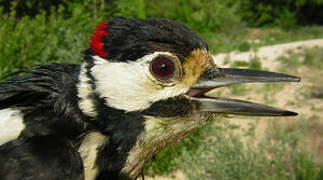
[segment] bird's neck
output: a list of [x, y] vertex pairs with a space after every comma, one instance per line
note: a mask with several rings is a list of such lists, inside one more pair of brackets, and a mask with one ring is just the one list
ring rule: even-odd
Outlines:
[[87, 118], [86, 119], [86, 132], [88, 132], [82, 140], [79, 150], [84, 162], [85, 170], [85, 177], [96, 177], [96, 179], [121, 179], [128, 179], [126, 178], [134, 179], [134, 177], [130, 176], [126, 173], [121, 173], [121, 170], [124, 166], [127, 160], [128, 154], [136, 142], [137, 138], [144, 128], [144, 117], [138, 112], [126, 112], [106, 105], [105, 97], [103, 97], [95, 91], [95, 79], [91, 75], [91, 63], [83, 63], [81, 66], [81, 70], [79, 75], [78, 96], [80, 100], [79, 107]]
[[[94, 132], [94, 134], [88, 134], [82, 143], [80, 152], [85, 165], [85, 176], [89, 177], [93, 175], [98, 179], [135, 179], [142, 171], [146, 162], [150, 160], [152, 156], [164, 148], [181, 140], [189, 134], [194, 129], [199, 126], [203, 125], [206, 121], [201, 121], [200, 119], [207, 119], [207, 116], [203, 117], [199, 113], [181, 117], [171, 117], [160, 114], [158, 110], [162, 107], [164, 108], [168, 107], [169, 102], [165, 100], [164, 104], [155, 104], [159, 107], [153, 107], [144, 111], [133, 111], [129, 112], [111, 107], [106, 104], [108, 97], [104, 97], [95, 91], [95, 80], [91, 75], [91, 64], [85, 63], [81, 66], [80, 77], [80, 83], [78, 86], [80, 102], [79, 107], [88, 118], [86, 123], [90, 125], [87, 131]], [[187, 109], [183, 109], [183, 114], [187, 114]]]
[[91, 68], [94, 66], [86, 62], [81, 65], [79, 77], [78, 94], [80, 100], [79, 107], [87, 118], [87, 133], [83, 138], [79, 150], [84, 163], [85, 173], [85, 177], [91, 179], [135, 179], [142, 171], [146, 162], [149, 161], [154, 154], [165, 147], [168, 143], [158, 142], [153, 142], [147, 139], [148, 137], [145, 131], [145, 124], [148, 119], [139, 112], [126, 112], [106, 105], [106, 99], [102, 98], [95, 90], [95, 79], [91, 75]]
[[[164, 117], [144, 116], [145, 122], [144, 121], [145, 126], [144, 129], [137, 138], [136, 143], [132, 147], [128, 154], [128, 156], [123, 168], [122, 168], [121, 172], [128, 175], [130, 177], [137, 177], [142, 171], [146, 162], [150, 161], [153, 155], [157, 153], [168, 146], [170, 146], [179, 142], [189, 135], [193, 130], [204, 125], [209, 118], [209, 114], [191, 114], [191, 116], [183, 117]], [[198, 121], [202, 119], [204, 121]], [[185, 129], [182, 128], [185, 127]]]

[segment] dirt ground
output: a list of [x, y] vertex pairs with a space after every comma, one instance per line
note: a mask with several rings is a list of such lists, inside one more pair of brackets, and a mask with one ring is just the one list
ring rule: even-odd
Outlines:
[[[313, 77], [310, 69], [302, 65], [296, 72], [292, 72], [292, 74], [301, 77], [302, 81], [299, 83], [284, 83], [284, 86], [271, 97], [274, 101], [269, 105], [298, 112], [299, 115], [295, 117], [282, 118], [272, 117], [261, 117], [261, 121], [257, 121], [256, 130], [256, 135], [260, 140], [264, 135], [266, 130], [271, 127], [273, 121], [278, 121], [286, 126], [290, 126], [303, 119], [310, 119], [313, 117], [319, 121], [316, 121], [314, 126], [307, 137], [307, 140], [309, 144], [309, 150], [314, 150], [318, 152], [316, 160], [323, 163], [323, 137], [321, 136], [322, 132], [316, 127], [323, 127], [323, 102], [321, 97], [315, 97], [305, 98], [302, 94], [304, 91], [304, 87], [309, 87], [313, 86]], [[239, 53], [241, 52], [233, 52], [225, 54], [219, 54], [214, 56], [215, 63], [220, 67], [225, 67], [224, 63], [226, 59], [244, 61], [248, 61], [256, 56], [260, 59], [263, 68], [272, 71], [279, 71], [280, 63], [277, 59], [283, 55], [287, 55], [291, 51], [297, 51], [301, 52], [304, 48], [323, 47], [323, 39], [316, 40], [302, 41], [263, 47], [247, 52]], [[230, 98], [241, 99], [265, 104], [263, 95], [256, 93], [253, 89], [261, 88], [261, 84], [247, 84], [246, 86], [247, 92], [240, 96], [236, 95], [232, 96], [229, 91], [220, 94], [224, 97], [230, 94]], [[248, 128], [248, 122], [254, 122], [254, 120], [247, 117], [239, 116], [238, 117], [234, 117], [227, 119], [232, 123], [238, 125], [243, 128]], [[172, 179], [185, 180], [185, 175], [179, 170], [167, 177], [154, 177], [156, 178], [147, 177], [144, 179], [153, 180], [168, 180]], [[316, 75], [317, 82], [323, 81], [323, 73]]]

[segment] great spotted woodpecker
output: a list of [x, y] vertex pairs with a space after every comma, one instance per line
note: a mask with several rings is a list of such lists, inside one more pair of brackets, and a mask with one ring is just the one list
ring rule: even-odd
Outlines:
[[221, 68], [216, 66], [205, 42], [185, 26], [169, 20], [155, 19], [140, 20], [119, 17], [98, 26], [91, 38], [90, 47], [84, 54], [84, 60], [80, 65], [66, 64], [54, 64], [40, 66], [17, 73], [8, 80], [0, 84], [0, 179], [87, 179], [136, 179], [141, 173], [145, 164], [161, 149], [180, 141], [196, 128], [205, 125], [212, 114], [235, 114], [265, 116], [295, 116], [293, 112], [240, 100], [210, 97], [203, 95], [208, 91], [226, 85], [251, 82], [296, 82], [301, 80], [297, 77], [276, 73], [254, 70]]

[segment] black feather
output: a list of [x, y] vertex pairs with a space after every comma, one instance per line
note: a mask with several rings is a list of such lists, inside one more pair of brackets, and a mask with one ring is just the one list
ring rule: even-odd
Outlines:
[[25, 139], [20, 139], [12, 141], [0, 146], [0, 162], [1, 166], [0, 171], [0, 180], [20, 180], [24, 179], [29, 180], [42, 180], [46, 179], [59, 180], [63, 179], [66, 180], [80, 180], [84, 179], [83, 168], [83, 163], [79, 154], [68, 140], [55, 136], [42, 136]]
[[22, 136], [31, 137], [37, 135], [46, 135], [59, 134], [65, 137], [70, 137], [78, 135], [83, 129], [83, 121], [82, 114], [78, 106], [78, 101], [76, 85], [78, 83], [79, 65], [63, 64], [52, 64], [45, 66], [40, 66], [30, 69], [18, 72], [8, 81], [0, 83], [0, 109], [12, 108], [17, 109], [22, 111], [24, 115], [24, 123], [27, 124], [27, 128], [23, 131]]
[[[104, 51], [108, 53], [108, 59], [112, 61], [134, 61], [148, 54], [158, 51], [166, 51], [185, 57], [189, 55], [194, 49], [208, 49], [207, 44], [192, 31], [183, 25], [170, 20], [160, 19], [133, 19], [118, 17], [110, 21], [106, 30], [109, 34], [103, 37], [104, 47], [103, 46]], [[93, 52], [90, 50], [85, 52], [93, 55]]]

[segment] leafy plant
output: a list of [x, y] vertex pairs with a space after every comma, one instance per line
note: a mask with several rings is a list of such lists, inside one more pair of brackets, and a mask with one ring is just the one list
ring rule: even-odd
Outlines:
[[261, 70], [262, 68], [261, 62], [259, 57], [255, 56], [256, 57], [251, 58], [249, 63], [249, 67], [250, 69], [254, 69]]
[[244, 52], [249, 51], [251, 48], [250, 44], [247, 42], [242, 42], [239, 46], [239, 48], [238, 46], [239, 51]]
[[[323, 0], [308, 0], [310, 1], [302, 0], [290, 0], [286, 1], [274, 0], [270, 1], [262, 0], [239, 0], [234, 2], [240, 4], [239, 13], [242, 16], [243, 20], [247, 21], [250, 26], [254, 26], [258, 27], [263, 26], [268, 26], [278, 25], [286, 29], [291, 30], [297, 24], [322, 24], [323, 14], [321, 10], [323, 7]], [[319, 13], [313, 13], [315, 12], [321, 12]]]

